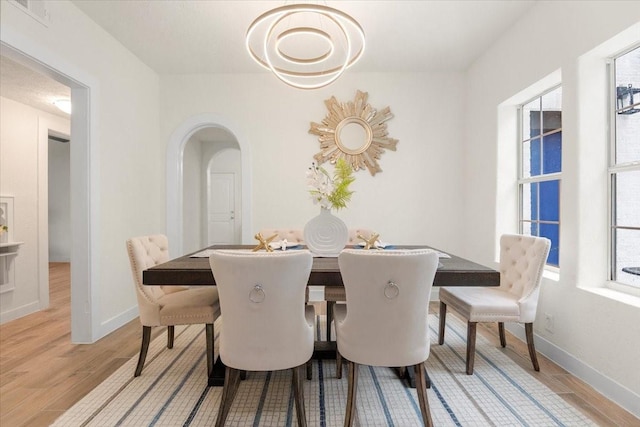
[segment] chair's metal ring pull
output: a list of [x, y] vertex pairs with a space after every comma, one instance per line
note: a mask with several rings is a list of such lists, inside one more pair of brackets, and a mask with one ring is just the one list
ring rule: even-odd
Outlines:
[[254, 303], [262, 303], [265, 299], [266, 296], [261, 284], [256, 284], [251, 290], [249, 293], [249, 300]]
[[392, 299], [396, 298], [399, 294], [399, 289], [397, 285], [392, 281], [389, 281], [387, 285], [385, 286], [384, 290], [384, 294], [387, 299]]

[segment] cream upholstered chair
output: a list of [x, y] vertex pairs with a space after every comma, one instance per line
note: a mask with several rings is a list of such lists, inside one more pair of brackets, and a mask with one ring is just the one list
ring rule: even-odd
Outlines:
[[289, 246], [300, 245], [304, 245], [303, 231], [302, 229], [288, 228], [266, 228], [259, 231], [265, 239], [271, 236], [276, 235], [275, 241], [287, 240]]
[[237, 390], [241, 371], [267, 371], [293, 369], [292, 384], [295, 398], [298, 426], [306, 426], [303, 392], [299, 368], [310, 360], [314, 346], [313, 324], [315, 313], [313, 305], [305, 305], [305, 291], [313, 262], [311, 252], [303, 250], [268, 253], [257, 253], [245, 251], [227, 251], [222, 250], [211, 253], [210, 263], [218, 288], [224, 325], [220, 334], [220, 357], [226, 368], [223, 393], [215, 426], [223, 426], [227, 417]]
[[207, 367], [209, 375], [213, 369], [214, 359], [214, 322], [220, 314], [217, 289], [213, 287], [201, 288], [191, 288], [180, 286], [145, 286], [142, 282], [142, 275], [144, 270], [169, 260], [168, 241], [165, 235], [151, 235], [128, 239], [126, 243], [138, 302], [140, 320], [143, 327], [142, 343], [138, 362], [134, 376], [139, 376], [144, 366], [150, 340], [152, 326], [168, 326], [168, 349], [173, 347], [175, 325], [206, 324]]
[[[344, 302], [346, 298], [345, 290], [343, 286], [325, 286], [324, 291], [324, 298], [326, 302], [326, 307], [327, 311], [326, 318], [326, 340], [331, 342], [331, 327], [333, 319], [333, 309], [337, 301], [338, 302]], [[361, 236], [368, 239], [373, 234], [372, 230], [361, 228], [349, 229], [349, 236], [347, 244], [349, 246], [353, 246], [358, 244], [363, 241], [357, 236]]]
[[438, 254], [430, 250], [399, 250], [371, 251], [346, 249], [339, 256], [339, 264], [346, 292], [346, 304], [337, 304], [334, 311], [339, 363], [342, 356], [349, 361], [348, 399], [344, 426], [351, 426], [355, 418], [358, 365], [397, 367], [413, 366], [416, 374], [416, 387], [423, 421], [426, 426], [432, 425], [427, 395], [426, 374], [424, 364], [430, 353], [430, 344], [428, 322], [428, 304], [438, 262]]
[[445, 327], [447, 307], [451, 307], [468, 321], [467, 334], [467, 349], [466, 374], [473, 375], [475, 350], [476, 327], [478, 322], [498, 322], [501, 347], [506, 347], [504, 322], [515, 322], [524, 323], [529, 353], [535, 370], [539, 371], [533, 336], [533, 323], [535, 319], [542, 275], [550, 249], [550, 240], [541, 237], [518, 235], [503, 235], [500, 240], [500, 287], [443, 287], [439, 289], [440, 309], [439, 344], [444, 344]]

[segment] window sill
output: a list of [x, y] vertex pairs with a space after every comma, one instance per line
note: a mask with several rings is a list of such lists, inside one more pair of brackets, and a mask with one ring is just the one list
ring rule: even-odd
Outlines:
[[560, 280], [560, 271], [558, 267], [545, 266], [544, 270], [543, 271], [543, 278], [557, 282], [561, 281]]
[[600, 287], [579, 287], [579, 289], [616, 301], [635, 307], [640, 308], [640, 289], [624, 285], [614, 282], [606, 282], [604, 286]]

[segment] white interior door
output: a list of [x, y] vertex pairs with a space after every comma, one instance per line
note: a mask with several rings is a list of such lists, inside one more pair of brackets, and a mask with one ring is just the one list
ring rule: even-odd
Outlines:
[[235, 173], [215, 173], [211, 172], [209, 176], [208, 207], [208, 245], [221, 244], [232, 244], [236, 242], [235, 235]]

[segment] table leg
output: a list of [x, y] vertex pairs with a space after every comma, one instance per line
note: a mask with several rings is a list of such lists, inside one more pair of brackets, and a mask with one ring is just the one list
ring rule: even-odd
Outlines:
[[333, 308], [336, 302], [332, 301], [326, 301], [326, 341], [331, 341], [331, 324], [333, 317]]
[[215, 362], [211, 373], [208, 379], [208, 386], [220, 387], [224, 386], [224, 382], [225, 374], [226, 367], [221, 360], [219, 356]]
[[[407, 380], [407, 385], [411, 388], [416, 388], [416, 382], [414, 369], [403, 367], [401, 368], [397, 368], [399, 377]], [[425, 371], [425, 375], [427, 386], [427, 388], [431, 388], [431, 382], [428, 373], [424, 367]]]

